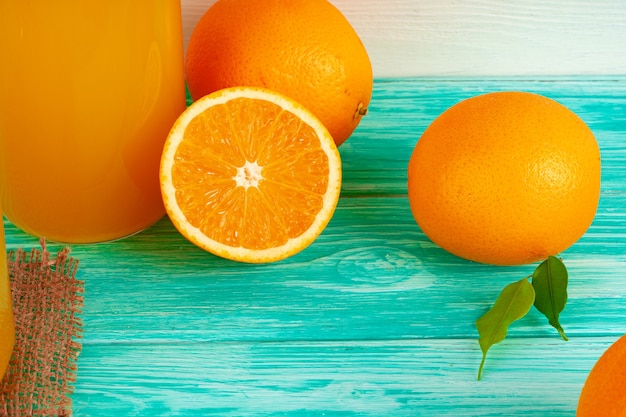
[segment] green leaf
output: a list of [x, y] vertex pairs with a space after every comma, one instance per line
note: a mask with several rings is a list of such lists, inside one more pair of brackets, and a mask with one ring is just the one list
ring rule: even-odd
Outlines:
[[479, 342], [483, 355], [478, 374], [478, 380], [480, 380], [486, 357], [488, 351], [491, 346], [502, 341], [506, 336], [509, 327], [511, 323], [525, 316], [532, 306], [535, 298], [535, 293], [533, 287], [528, 281], [528, 277], [518, 281], [507, 285], [502, 291], [491, 309], [476, 321], [476, 325], [479, 333]]
[[536, 295], [534, 304], [536, 308], [548, 318], [549, 322], [559, 333], [564, 340], [568, 340], [562, 327], [559, 322], [559, 316], [565, 307], [567, 300], [568, 271], [562, 261], [554, 256], [550, 256], [536, 268], [532, 276], [532, 282]]

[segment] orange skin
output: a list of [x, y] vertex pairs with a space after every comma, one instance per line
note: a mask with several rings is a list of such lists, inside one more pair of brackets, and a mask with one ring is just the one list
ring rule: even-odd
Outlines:
[[373, 85], [372, 67], [366, 50], [354, 29], [338, 9], [326, 0], [220, 0], [210, 7], [197, 24], [189, 41], [186, 54], [186, 78], [190, 93], [194, 100], [222, 88], [240, 86], [264, 87], [281, 93], [302, 104], [321, 120], [333, 137], [337, 145], [343, 143], [352, 133], [367, 110], [371, 97]]
[[583, 387], [579, 400], [576, 417], [626, 417], [626, 334], [610, 346], [602, 355], [591, 370]]
[[457, 104], [440, 115], [425, 131], [415, 147], [408, 166], [408, 194], [412, 212], [419, 226], [432, 241], [453, 254], [477, 262], [499, 265], [519, 265], [539, 261], [563, 251], [576, 242], [586, 231], [595, 217], [600, 194], [600, 151], [593, 134], [581, 119], [561, 104], [542, 96], [524, 92], [501, 92], [477, 96]]

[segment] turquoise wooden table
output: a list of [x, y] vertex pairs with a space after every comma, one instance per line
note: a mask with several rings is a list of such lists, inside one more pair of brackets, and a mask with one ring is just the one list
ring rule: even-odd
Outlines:
[[[583, 78], [579, 77], [532, 79], [377, 79], [370, 112], [350, 140], [340, 148], [345, 171], [342, 197], [330, 225], [312, 246], [283, 262], [265, 265], [239, 264], [212, 256], [184, 240], [166, 218], [138, 235], [117, 242], [72, 246], [72, 255], [80, 261], [78, 278], [85, 281], [84, 334], [73, 403], [75, 416], [574, 416], [579, 391], [595, 360], [626, 328], [626, 77]], [[565, 343], [535, 309], [511, 327], [508, 339], [490, 350], [482, 380], [476, 379], [481, 357], [474, 321], [490, 307], [504, 286], [531, 273], [534, 266], [498, 267], [466, 262], [432, 245], [411, 217], [406, 192], [406, 167], [414, 145], [427, 125], [449, 106], [472, 95], [495, 90], [530, 90], [558, 100], [576, 112], [595, 133], [602, 152], [602, 189], [599, 210], [592, 226], [580, 241], [561, 255], [570, 273], [569, 300], [560, 320], [570, 340]], [[38, 241], [5, 223], [9, 249], [37, 247]], [[49, 243], [51, 252], [62, 247]]]

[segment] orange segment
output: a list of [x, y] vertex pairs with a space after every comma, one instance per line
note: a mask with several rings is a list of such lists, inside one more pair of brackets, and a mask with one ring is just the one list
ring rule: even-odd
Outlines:
[[268, 262], [280, 260], [299, 252], [312, 243], [326, 226], [333, 214], [339, 197], [341, 185], [341, 163], [339, 153], [331, 136], [319, 120], [303, 107], [289, 98], [269, 90], [252, 87], [237, 87], [217, 91], [193, 103], [177, 120], [165, 144], [160, 171], [162, 193], [166, 209], [173, 223], [186, 238], [200, 247], [219, 256], [243, 262]]

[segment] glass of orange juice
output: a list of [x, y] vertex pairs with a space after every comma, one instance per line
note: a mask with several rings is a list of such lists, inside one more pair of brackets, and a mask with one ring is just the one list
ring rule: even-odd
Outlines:
[[1, 0], [0, 27], [0, 54], [5, 57], [0, 65], [0, 175], [4, 188], [1, 199], [7, 218], [26, 232], [58, 242], [77, 243], [108, 241], [134, 234], [157, 222], [165, 213], [160, 192], [158, 169], [163, 144], [171, 127], [186, 105], [183, 63], [182, 21], [180, 0], [109, 0], [100, 2], [85, 0], [34, 1]]
[[6, 250], [5, 245], [4, 230], [2, 222], [2, 217], [0, 214], [0, 380], [2, 379], [10, 359], [12, 353], [15, 335], [14, 330], [14, 323], [12, 311], [12, 305], [6, 258]]

